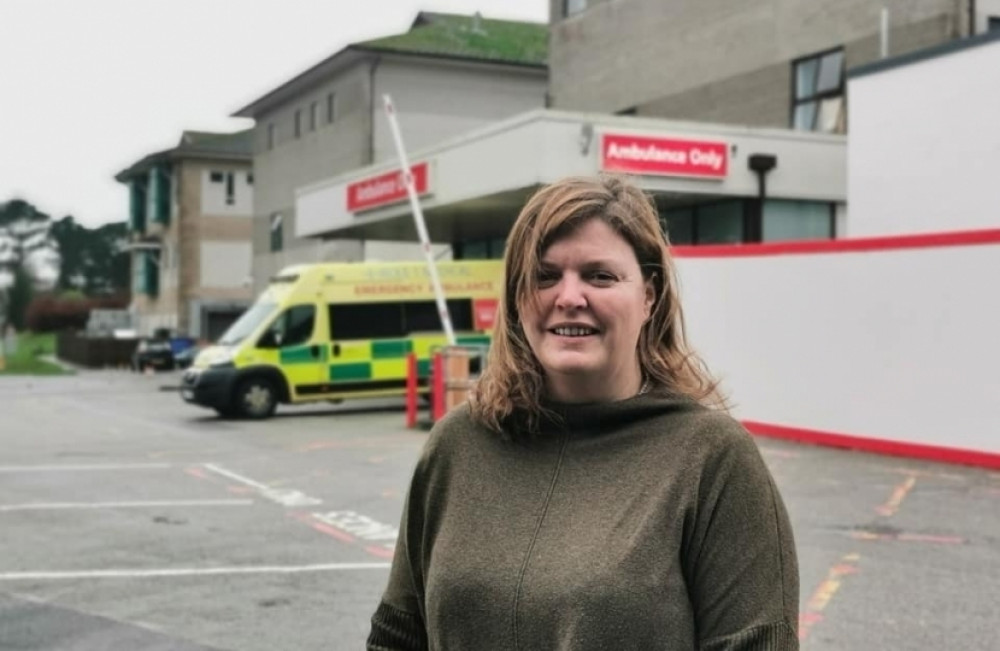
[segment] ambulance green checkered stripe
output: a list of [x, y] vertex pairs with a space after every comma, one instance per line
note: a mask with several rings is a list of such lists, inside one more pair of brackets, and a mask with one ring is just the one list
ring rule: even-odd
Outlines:
[[362, 380], [372, 379], [371, 364], [367, 362], [362, 363], [353, 363], [337, 364], [329, 366], [329, 378], [331, 382], [338, 382]]
[[284, 365], [286, 364], [290, 365], [311, 363], [324, 362], [327, 360], [327, 349], [323, 346], [319, 347], [321, 354], [317, 357], [313, 356], [310, 346], [303, 346], [280, 350], [280, 363]]
[[484, 345], [488, 346], [492, 340], [489, 336], [481, 335], [477, 335], [475, 336], [458, 336], [455, 342], [459, 345], [476, 345], [474, 346]]
[[412, 342], [409, 340], [384, 340], [382, 341], [376, 341], [371, 344], [371, 351], [372, 359], [384, 359], [405, 357], [408, 353], [412, 351]]
[[418, 377], [426, 378], [430, 376], [431, 367], [431, 363], [432, 363], [430, 359], [418, 359], [417, 363], [417, 367]]

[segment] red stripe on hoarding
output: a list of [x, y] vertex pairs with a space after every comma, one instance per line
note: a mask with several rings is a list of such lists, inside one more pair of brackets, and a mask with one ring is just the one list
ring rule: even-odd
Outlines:
[[837, 240], [814, 240], [808, 241], [719, 245], [691, 245], [671, 246], [671, 252], [675, 257], [688, 258], [747, 257], [785, 255], [851, 253], [860, 252], [996, 244], [1000, 243], [1000, 229], [969, 231], [843, 239]]
[[741, 421], [745, 428], [754, 435], [833, 447], [846, 448], [882, 454], [935, 461], [1000, 469], [1000, 454], [981, 451], [938, 446], [902, 441], [896, 441], [783, 426], [752, 421]]

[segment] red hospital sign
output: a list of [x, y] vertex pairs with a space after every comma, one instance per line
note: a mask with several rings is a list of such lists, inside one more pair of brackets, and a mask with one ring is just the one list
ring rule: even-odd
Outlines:
[[[347, 184], [347, 208], [349, 212], [356, 212], [401, 202], [407, 200], [407, 191], [402, 170], [398, 170]], [[411, 166], [416, 191], [418, 195], [428, 194], [430, 188], [429, 179], [429, 166], [427, 162], [421, 162]]]
[[721, 179], [727, 176], [729, 146], [723, 142], [611, 134], [604, 134], [602, 138], [601, 155], [601, 166], [602, 170], [647, 175], [681, 176], [712, 179]]

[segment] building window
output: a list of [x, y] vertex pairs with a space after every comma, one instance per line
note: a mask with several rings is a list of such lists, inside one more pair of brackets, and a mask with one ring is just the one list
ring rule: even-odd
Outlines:
[[480, 259], [503, 259], [504, 249], [506, 242], [506, 238], [498, 238], [489, 240], [471, 240], [452, 243], [453, 259], [477, 260]]
[[806, 240], [819, 240], [832, 239], [834, 235], [835, 211], [832, 203], [797, 200], [765, 200], [763, 213], [762, 238], [763, 242]]
[[699, 244], [730, 244], [745, 242], [745, 202], [738, 200], [700, 205], [697, 211], [697, 240]]
[[315, 101], [310, 104], [309, 127], [309, 131], [315, 131], [317, 127], [319, 120], [319, 103]]
[[270, 227], [270, 252], [278, 252], [283, 250], [283, 218], [281, 213], [275, 213], [271, 215], [269, 227]]
[[987, 23], [987, 30], [990, 32], [995, 32], [1000, 31], [1000, 17], [996, 16], [989, 16]]
[[225, 176], [223, 172], [217, 171], [210, 171], [210, 182], [215, 183], [221, 183], [225, 181]]
[[671, 245], [690, 245], [695, 243], [695, 209], [691, 207], [669, 209], [661, 215], [661, 225]]
[[584, 11], [587, 7], [587, 0], [563, 0], [563, 13], [564, 17], [568, 17]]
[[793, 86], [792, 127], [799, 130], [841, 133], [845, 132], [844, 89], [844, 53], [842, 48], [807, 57], [793, 62]]
[[302, 113], [301, 109], [297, 109], [294, 114], [294, 138], [301, 138], [302, 117]]
[[252, 172], [247, 172], [246, 177], [246, 181], [248, 185], [253, 185], [254, 181], [254, 177]]
[[273, 150], [275, 143], [275, 126], [272, 122], [267, 125], [267, 150]]
[[326, 104], [327, 118], [327, 123], [333, 123], [336, 118], [336, 94], [331, 92], [327, 96]]

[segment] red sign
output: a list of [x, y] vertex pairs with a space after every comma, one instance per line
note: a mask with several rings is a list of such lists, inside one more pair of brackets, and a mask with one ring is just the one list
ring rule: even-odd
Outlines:
[[493, 298], [487, 299], [473, 299], [474, 330], [485, 331], [492, 330], [495, 322], [496, 315], [498, 304], [498, 300]]
[[[369, 209], [389, 205], [407, 200], [407, 191], [402, 169], [348, 184], [347, 189], [347, 208], [349, 212], [358, 212]], [[429, 166], [427, 162], [421, 162], [411, 166], [416, 191], [419, 196], [429, 193]]]
[[603, 170], [648, 175], [682, 176], [717, 179], [725, 178], [728, 171], [728, 145], [723, 142], [704, 141], [608, 134], [603, 134], [602, 139], [602, 151], [601, 166]]

